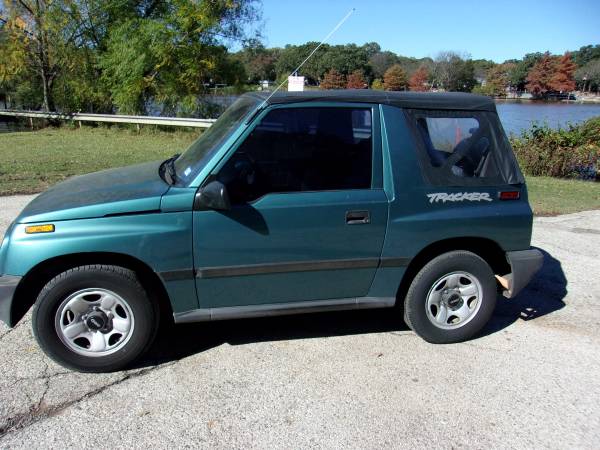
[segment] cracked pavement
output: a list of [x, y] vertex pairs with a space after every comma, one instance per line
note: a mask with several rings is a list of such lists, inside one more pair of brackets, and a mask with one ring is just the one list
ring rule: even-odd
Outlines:
[[[600, 210], [563, 216], [535, 218], [533, 244], [545, 252], [545, 264], [536, 280], [514, 300], [500, 300], [493, 319], [480, 337], [460, 345], [429, 345], [408, 330], [395, 310], [345, 312], [176, 326], [162, 331], [148, 356], [133, 370], [109, 374], [82, 374], [66, 370], [52, 362], [40, 351], [31, 333], [29, 315], [12, 331], [0, 323], [0, 448], [182, 447], [229, 448], [349, 447], [354, 448], [398, 447], [403, 448], [597, 448], [600, 437], [600, 293], [595, 283], [600, 277]], [[0, 197], [0, 233], [31, 197]]]

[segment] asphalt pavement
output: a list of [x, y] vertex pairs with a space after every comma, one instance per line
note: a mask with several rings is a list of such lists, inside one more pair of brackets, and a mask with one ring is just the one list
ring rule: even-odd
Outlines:
[[[538, 277], [515, 300], [500, 300], [493, 318], [480, 337], [461, 344], [431, 346], [409, 331], [395, 310], [361, 311], [184, 325], [162, 331], [150, 354], [133, 370], [111, 374], [80, 374], [63, 369], [44, 356], [32, 336], [29, 315], [12, 331], [0, 323], [0, 448], [151, 448], [174, 447], [225, 448], [557, 448], [600, 448], [600, 210], [561, 216], [535, 219], [533, 245], [545, 251], [545, 263]], [[0, 197], [0, 234], [32, 196]]]

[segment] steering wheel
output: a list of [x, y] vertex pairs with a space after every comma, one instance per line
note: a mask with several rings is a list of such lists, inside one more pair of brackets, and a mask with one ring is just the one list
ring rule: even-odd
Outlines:
[[482, 131], [478, 130], [468, 138], [462, 141], [456, 146], [455, 150], [449, 158], [444, 163], [442, 167], [447, 170], [451, 169], [455, 166], [462, 170], [463, 176], [478, 177], [482, 169], [490, 148], [490, 141]]
[[255, 185], [256, 179], [256, 163], [254, 159], [249, 154], [244, 152], [241, 152], [236, 156], [236, 160], [234, 164], [234, 169], [236, 176], [237, 180], [243, 181], [249, 186]]
[[[475, 142], [470, 142], [469, 145], [465, 145], [458, 149], [453, 152], [451, 156], [447, 159], [441, 167], [445, 169], [451, 168], [453, 166], [458, 162], [465, 157], [472, 148]], [[460, 145], [462, 142], [458, 144]]]

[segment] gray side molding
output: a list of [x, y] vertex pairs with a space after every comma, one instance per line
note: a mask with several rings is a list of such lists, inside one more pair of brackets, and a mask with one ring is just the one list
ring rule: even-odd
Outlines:
[[393, 307], [396, 301], [395, 297], [361, 297], [357, 298], [349, 298], [270, 304], [198, 309], [174, 314], [174, 319], [175, 323], [185, 323], [232, 319], [275, 316], [331, 311], [362, 309], [369, 309]]

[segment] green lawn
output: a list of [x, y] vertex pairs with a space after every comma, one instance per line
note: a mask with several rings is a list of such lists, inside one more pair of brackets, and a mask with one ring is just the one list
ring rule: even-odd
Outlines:
[[600, 182], [591, 182], [559, 179], [548, 177], [527, 177], [527, 181], [530, 203], [536, 215], [551, 215], [571, 213], [585, 210], [600, 209]]
[[86, 127], [79, 129], [62, 128], [47, 128], [32, 132], [0, 133], [0, 195], [40, 192], [49, 186], [73, 175], [92, 172], [108, 168], [128, 165], [148, 161], [164, 159], [186, 149], [201, 131], [158, 132], [143, 128], [140, 134], [132, 130]]
[[[72, 129], [65, 128], [47, 128], [39, 131], [7, 133], [0, 134], [0, 195], [39, 192], [51, 185], [73, 175], [146, 161], [163, 159], [184, 150], [198, 135], [199, 131], [160, 132], [144, 129], [139, 134], [135, 131], [103, 128], [94, 128]], [[542, 177], [529, 177], [528, 182], [530, 201], [536, 214], [541, 215], [559, 214], [600, 208], [600, 183], [564, 180]]]

